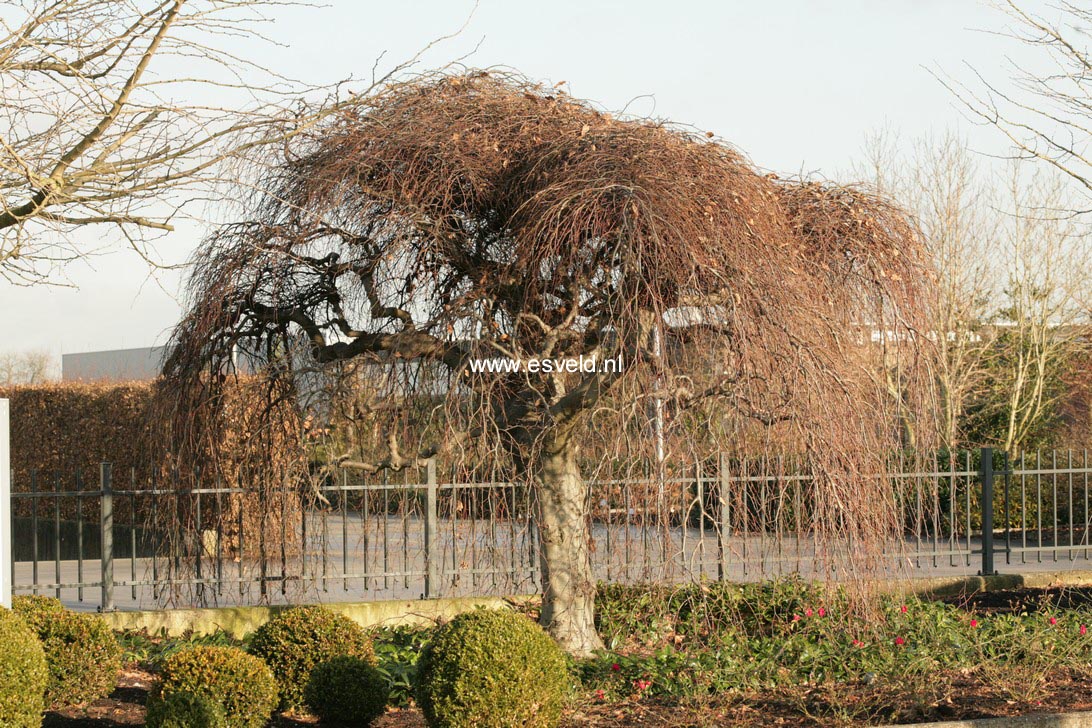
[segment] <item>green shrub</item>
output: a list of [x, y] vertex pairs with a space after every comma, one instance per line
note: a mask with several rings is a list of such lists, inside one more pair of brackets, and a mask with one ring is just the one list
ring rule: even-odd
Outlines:
[[207, 697], [187, 692], [175, 692], [160, 700], [152, 701], [148, 708], [145, 724], [147, 728], [225, 728], [227, 724], [221, 707]]
[[432, 626], [425, 627], [418, 625], [402, 625], [376, 628], [372, 633], [373, 644], [378, 670], [386, 679], [390, 691], [389, 704], [400, 707], [407, 707], [412, 703], [414, 696], [414, 682], [417, 670], [416, 664], [420, 653], [436, 629]]
[[374, 665], [375, 659], [370, 637], [361, 626], [344, 616], [318, 606], [289, 608], [254, 632], [250, 644], [250, 652], [261, 658], [268, 664], [280, 686], [282, 707], [296, 708], [303, 704], [303, 692], [314, 666], [331, 658], [344, 655], [361, 658]]
[[33, 629], [37, 630], [40, 623], [51, 615], [66, 612], [67, 610], [59, 599], [40, 595], [18, 595], [12, 597], [12, 609], [22, 617]]
[[165, 659], [161, 666], [161, 679], [149, 699], [149, 711], [161, 709], [157, 704], [179, 693], [188, 693], [207, 700], [222, 709], [227, 728], [260, 728], [266, 724], [277, 706], [278, 692], [276, 683], [269, 669], [264, 662], [238, 648], [214, 646], [199, 646], [177, 652]]
[[7, 609], [0, 609], [0, 725], [11, 728], [27, 728], [40, 726], [44, 707], [44, 695], [48, 680], [48, 670], [43, 648], [32, 630], [21, 617]]
[[38, 596], [20, 596], [13, 599], [13, 609], [22, 616], [37, 634], [44, 648], [50, 675], [45, 697], [48, 706], [58, 708], [89, 702], [109, 695], [116, 686], [117, 675], [122, 666], [122, 650], [109, 626], [97, 615], [72, 612], [64, 608], [57, 599]]
[[526, 617], [505, 610], [479, 610], [460, 615], [439, 629], [419, 658], [417, 698], [429, 725], [456, 728], [477, 726], [504, 728], [518, 726], [545, 728], [557, 725], [568, 687], [566, 657], [548, 635]]
[[304, 694], [305, 702], [310, 710], [326, 724], [349, 726], [367, 726], [384, 713], [390, 693], [386, 678], [374, 665], [364, 659], [348, 656], [339, 656], [319, 664], [312, 669]]

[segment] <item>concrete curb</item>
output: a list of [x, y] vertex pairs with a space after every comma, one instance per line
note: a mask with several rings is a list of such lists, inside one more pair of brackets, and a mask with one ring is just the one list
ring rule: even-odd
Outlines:
[[1092, 586], [1092, 569], [1074, 569], [1063, 571], [1052, 571], [1000, 574], [983, 577], [975, 575], [965, 576], [925, 577], [921, 578], [880, 580], [878, 584], [881, 590], [897, 593], [912, 593], [924, 596], [947, 596], [1023, 588], [1041, 588], [1065, 586]]
[[[241, 638], [290, 605], [266, 606], [118, 611], [103, 615], [112, 628], [119, 630], [142, 630], [176, 636], [188, 633], [203, 635], [221, 630]], [[350, 618], [366, 627], [385, 625], [430, 624], [478, 607], [503, 608], [536, 598], [530, 595], [516, 595], [508, 597], [469, 597], [423, 600], [394, 600], [348, 603], [329, 603], [325, 606]], [[1071, 570], [1065, 571], [979, 576], [955, 576], [881, 580], [876, 585], [883, 591], [941, 597], [1018, 588], [1041, 588], [1055, 586], [1092, 585], [1092, 570]]]
[[[146, 630], [152, 634], [163, 634], [174, 637], [190, 634], [204, 635], [222, 631], [239, 638], [251, 633], [278, 613], [294, 605], [119, 611], [101, 615], [114, 630]], [[434, 624], [479, 607], [492, 608], [509, 608], [530, 598], [526, 596], [504, 597], [454, 598], [422, 600], [397, 600], [351, 603], [330, 603], [322, 605], [333, 611], [344, 615], [365, 627], [423, 624]]]
[[1071, 713], [1026, 715], [1021, 716], [926, 723], [904, 724], [883, 726], [882, 728], [1066, 728], [1087, 728], [1092, 727], [1092, 712], [1072, 712]]

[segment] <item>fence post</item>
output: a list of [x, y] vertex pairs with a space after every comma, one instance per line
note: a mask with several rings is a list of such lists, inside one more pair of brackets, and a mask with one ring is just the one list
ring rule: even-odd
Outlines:
[[430, 458], [426, 463], [427, 483], [427, 489], [425, 523], [425, 538], [424, 551], [426, 572], [425, 577], [423, 598], [428, 599], [435, 597], [438, 582], [438, 555], [435, 548], [435, 542], [438, 530], [437, 513], [438, 490], [436, 464], [435, 458]]
[[100, 611], [105, 612], [114, 612], [113, 534], [113, 510], [112, 469], [110, 463], [100, 463], [100, 474], [101, 505], [100, 514], [101, 552], [101, 602]]
[[13, 542], [13, 527], [12, 523], [10, 481], [11, 476], [10, 453], [9, 400], [0, 398], [0, 605], [11, 608]]
[[982, 557], [980, 575], [985, 576], [993, 575], [997, 573], [994, 567], [993, 502], [994, 471], [993, 466], [993, 448], [986, 447], [981, 449], [980, 472], [981, 486], [982, 542]]
[[728, 574], [728, 563], [727, 565], [729, 531], [730, 527], [729, 496], [728, 490], [729, 484], [725, 453], [721, 452], [718, 455], [718, 490], [719, 512], [718, 545], [718, 581], [726, 581]]

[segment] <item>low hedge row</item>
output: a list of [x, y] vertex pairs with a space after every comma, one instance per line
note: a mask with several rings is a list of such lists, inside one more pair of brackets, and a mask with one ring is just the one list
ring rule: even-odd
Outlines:
[[[307, 708], [327, 725], [367, 726], [385, 712], [390, 696], [390, 676], [378, 669], [370, 635], [356, 623], [323, 607], [297, 607], [285, 611], [253, 633], [247, 650], [234, 646], [200, 644], [170, 653], [159, 664], [159, 679], [148, 698], [146, 725], [150, 728], [263, 728], [277, 709]], [[436, 631], [421, 653], [414, 679], [417, 699], [429, 725], [453, 728], [526, 726], [545, 728], [557, 726], [568, 686], [567, 660], [553, 641], [533, 622], [511, 611], [480, 610], [460, 615]], [[12, 610], [0, 610], [0, 725], [15, 728], [40, 726], [44, 709], [69, 707], [101, 698], [114, 690], [123, 652], [115, 636], [99, 616], [68, 611], [55, 598], [16, 597]]]
[[[173, 654], [162, 662], [162, 678], [149, 700], [148, 728], [171, 728], [188, 724], [202, 728], [256, 728], [265, 725], [276, 708], [291, 710], [306, 708], [326, 725], [366, 727], [385, 712], [390, 696], [391, 677], [378, 669], [371, 638], [358, 624], [325, 608], [312, 606], [287, 609], [253, 633], [246, 652], [236, 647], [195, 646]], [[565, 655], [540, 627], [522, 615], [502, 610], [480, 610], [460, 615], [437, 630], [420, 655], [415, 676], [416, 697], [430, 726], [500, 728], [519, 726], [550, 728], [557, 725], [570, 682]]]

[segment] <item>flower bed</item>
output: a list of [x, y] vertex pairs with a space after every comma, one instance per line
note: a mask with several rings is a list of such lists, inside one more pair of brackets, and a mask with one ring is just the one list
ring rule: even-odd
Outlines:
[[[801, 726], [837, 723], [859, 725], [1092, 709], [1092, 589], [1029, 590], [947, 602], [881, 597], [862, 606], [845, 596], [793, 581], [743, 587], [712, 585], [674, 589], [604, 588], [600, 598], [600, 631], [609, 649], [596, 658], [571, 664], [576, 690], [565, 710], [561, 725], [674, 725], [678, 723]], [[150, 685], [158, 664], [167, 656], [196, 643], [243, 646], [223, 636], [183, 640], [154, 639], [140, 634], [121, 635], [131, 665], [123, 674], [128, 688], [85, 709], [52, 714], [45, 726], [80, 726], [89, 716], [106, 717], [120, 725], [142, 725], [141, 685]], [[373, 631], [378, 668], [391, 688], [391, 706], [376, 726], [424, 726], [423, 718], [412, 704], [414, 665], [431, 632], [427, 629], [399, 628]], [[297, 712], [276, 717], [274, 725], [315, 725], [314, 719]]]

